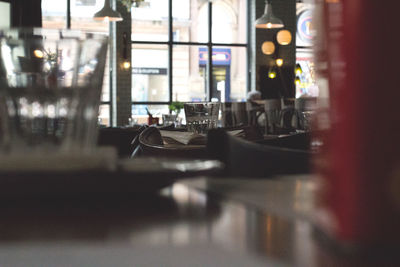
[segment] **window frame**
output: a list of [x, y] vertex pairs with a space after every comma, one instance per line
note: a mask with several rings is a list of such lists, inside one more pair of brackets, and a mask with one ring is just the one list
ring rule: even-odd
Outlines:
[[169, 101], [131, 101], [131, 105], [169, 105], [173, 100], [173, 49], [176, 45], [199, 46], [207, 47], [208, 55], [206, 76], [207, 86], [207, 101], [211, 101], [212, 95], [212, 71], [213, 67], [212, 58], [213, 47], [241, 47], [246, 48], [246, 79], [247, 93], [251, 90], [250, 68], [251, 64], [250, 50], [250, 25], [249, 21], [251, 17], [250, 8], [250, 4], [251, 0], [246, 0], [247, 8], [246, 28], [247, 30], [246, 43], [216, 43], [212, 42], [212, 1], [208, 1], [208, 27], [207, 31], [208, 35], [208, 42], [184, 42], [174, 41], [173, 34], [173, 14], [172, 10], [173, 6], [173, 0], [168, 0], [168, 41], [155, 41], [131, 40], [131, 45], [164, 45], [168, 46], [168, 72], [167, 70], [168, 81]]
[[[110, 73], [109, 80], [110, 78], [109, 87], [109, 100], [107, 101], [100, 101], [100, 105], [108, 105], [109, 107], [109, 125], [112, 126], [114, 122], [113, 111], [112, 113], [113, 107], [113, 93], [112, 74], [113, 70], [112, 66], [112, 62], [116, 60], [114, 55], [111, 50], [113, 50], [111, 46], [108, 47], [109, 51], [109, 69], [104, 71], [108, 71]], [[71, 0], [65, 0], [67, 4], [66, 17], [66, 29], [71, 29], [71, 19], [72, 21], [71, 12]], [[111, 39], [114, 31], [111, 29], [113, 28], [111, 22], [109, 24], [109, 35]], [[110, 0], [113, 1], [115, 0]]]

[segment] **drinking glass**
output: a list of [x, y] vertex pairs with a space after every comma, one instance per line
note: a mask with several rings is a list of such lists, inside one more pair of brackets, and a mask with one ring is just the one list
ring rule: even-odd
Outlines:
[[191, 102], [184, 104], [185, 117], [186, 119], [187, 129], [189, 132], [200, 133], [206, 133], [210, 129], [217, 128], [218, 124], [218, 119], [220, 104], [219, 102]]
[[62, 30], [34, 28], [18, 29], [0, 29], [0, 153], [5, 154], [15, 153], [28, 154], [37, 152], [43, 154], [73, 151], [90, 151], [96, 146], [97, 136], [97, 120], [107, 51], [108, 39], [107, 35], [71, 30]]
[[174, 126], [177, 120], [177, 115], [175, 114], [162, 114], [163, 125], [166, 126], [174, 124]]

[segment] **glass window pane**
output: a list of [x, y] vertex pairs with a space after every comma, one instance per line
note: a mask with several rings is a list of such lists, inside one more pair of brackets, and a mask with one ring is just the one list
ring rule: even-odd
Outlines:
[[137, 41], [168, 41], [168, 1], [164, 0], [147, 0], [148, 4], [144, 6], [140, 5], [137, 7], [133, 7], [131, 11], [132, 21], [132, 40]]
[[161, 122], [162, 114], [166, 114], [169, 113], [168, 106], [169, 105], [132, 105], [132, 117], [136, 123], [141, 124], [148, 124], [148, 114], [146, 108], [147, 108], [154, 118], [159, 118], [159, 122]]
[[0, 27], [5, 28], [10, 27], [11, 19], [10, 21], [11, 8], [10, 3], [2, 2], [0, 2]]
[[152, 102], [169, 101], [168, 78], [168, 47], [165, 45], [142, 45], [132, 44], [132, 101], [136, 102], [140, 101], [147, 102]]
[[[109, 22], [101, 22], [93, 20], [93, 15], [102, 8], [104, 4], [104, 0], [71, 0], [71, 28], [76, 29], [95, 32], [101, 32], [109, 34]], [[110, 101], [109, 75], [109, 52], [108, 50], [105, 69], [103, 83], [103, 88], [102, 92], [101, 101], [105, 102]]]
[[212, 43], [246, 43], [247, 29], [247, 1], [230, 1], [219, 0], [213, 1], [212, 8]]
[[42, 6], [41, 4], [42, 14], [42, 27], [45, 28], [55, 28], [59, 29], [62, 28], [66, 28], [66, 19], [67, 1], [65, 0], [42, 0]]
[[205, 77], [205, 73], [207, 62], [208, 51], [207, 47], [178, 45], [173, 48], [173, 100], [176, 101], [186, 102], [191, 101], [203, 101], [207, 99], [207, 89]]
[[91, 31], [109, 33], [109, 23], [107, 22], [97, 21], [93, 20], [93, 15], [98, 11], [104, 6], [104, 0], [71, 0], [71, 28], [74, 29], [86, 30]]
[[208, 1], [200, 0], [173, 0], [172, 4], [173, 4], [172, 10], [173, 20], [173, 40], [181, 42], [208, 42]]
[[212, 97], [224, 102], [235, 101], [245, 101], [247, 92], [246, 73], [247, 67], [247, 49], [244, 47], [213, 47], [213, 70]]
[[313, 52], [311, 49], [302, 49], [298, 48], [296, 52], [296, 65], [299, 64], [302, 70], [298, 72], [296, 70], [296, 98], [303, 97], [317, 97], [319, 92], [315, 77], [314, 63]]
[[110, 105], [106, 104], [101, 104], [99, 108], [99, 113], [98, 120], [100, 125], [103, 126], [110, 126]]
[[110, 59], [109, 55], [109, 51], [108, 49], [107, 54], [106, 62], [105, 66], [103, 82], [102, 90], [101, 101], [105, 102], [109, 102], [110, 100], [110, 69], [109, 65]]

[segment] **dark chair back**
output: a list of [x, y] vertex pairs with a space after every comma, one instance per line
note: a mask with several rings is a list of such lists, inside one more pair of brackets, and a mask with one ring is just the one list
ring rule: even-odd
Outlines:
[[293, 149], [305, 150], [307, 151], [311, 149], [311, 133], [309, 132], [301, 132], [303, 133], [298, 133], [274, 138], [261, 140], [257, 140], [257, 143], [264, 145], [265, 145], [288, 148]]
[[134, 142], [136, 137], [143, 131], [145, 127], [141, 125], [137, 125], [132, 127], [126, 128], [113, 127], [101, 128], [99, 130], [98, 142], [96, 143], [100, 146], [112, 146], [116, 148], [119, 157], [129, 157], [132, 153], [138, 144]]
[[282, 147], [266, 145], [262, 145], [258, 143], [250, 142], [238, 137], [227, 134], [223, 129], [216, 129], [208, 132], [208, 140], [207, 147], [210, 157], [221, 160], [226, 165], [225, 174], [246, 177], [267, 177], [272, 175], [281, 174], [306, 173], [310, 172], [310, 164], [311, 152], [306, 150], [294, 149]]

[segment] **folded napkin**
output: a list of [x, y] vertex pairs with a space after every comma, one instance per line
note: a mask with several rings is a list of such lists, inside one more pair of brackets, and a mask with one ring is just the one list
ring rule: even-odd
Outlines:
[[205, 145], [207, 142], [206, 135], [204, 134], [200, 134], [189, 132], [171, 131], [167, 131], [161, 130], [160, 132], [165, 142], [171, 144], [171, 143], [187, 145]]
[[[171, 144], [196, 145], [206, 145], [207, 141], [207, 136], [204, 134], [199, 134], [191, 132], [170, 131], [162, 130], [160, 132], [163, 139], [165, 143]], [[244, 137], [245, 133], [243, 129], [238, 129], [240, 130], [235, 130], [227, 131], [227, 133], [233, 135], [233, 136]]]

